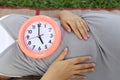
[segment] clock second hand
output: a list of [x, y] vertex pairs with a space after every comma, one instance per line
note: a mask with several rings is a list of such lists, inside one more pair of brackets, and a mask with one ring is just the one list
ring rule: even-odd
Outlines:
[[32, 36], [29, 40], [36, 38], [40, 37], [38, 36], [43, 36], [45, 34], [43, 34], [33, 37]]

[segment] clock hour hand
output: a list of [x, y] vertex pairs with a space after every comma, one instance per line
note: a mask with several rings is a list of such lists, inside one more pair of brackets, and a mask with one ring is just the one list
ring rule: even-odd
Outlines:
[[40, 35], [40, 30], [41, 24], [38, 24], [38, 37], [42, 44], [44, 44], [44, 43]]
[[42, 44], [44, 44], [43, 39], [42, 41], [41, 37], [38, 37]]

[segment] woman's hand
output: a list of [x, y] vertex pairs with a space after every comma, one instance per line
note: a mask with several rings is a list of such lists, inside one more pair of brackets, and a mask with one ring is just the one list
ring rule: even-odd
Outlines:
[[47, 71], [41, 79], [42, 80], [67, 80], [71, 78], [80, 78], [82, 79], [87, 77], [83, 74], [85, 73], [92, 72], [94, 70], [95, 64], [93, 63], [83, 63], [91, 59], [91, 57], [89, 56], [80, 57], [71, 59], [64, 60], [64, 58], [68, 51], [66, 47], [64, 50], [60, 55], [51, 65], [48, 69]]
[[68, 11], [67, 11], [63, 10], [65, 11], [61, 11], [58, 15], [61, 21], [61, 23], [65, 29], [69, 32], [71, 32], [72, 29], [73, 31], [77, 36], [78, 38], [83, 39], [87, 39], [89, 37], [88, 33], [89, 29], [87, 25], [84, 20], [80, 17]]

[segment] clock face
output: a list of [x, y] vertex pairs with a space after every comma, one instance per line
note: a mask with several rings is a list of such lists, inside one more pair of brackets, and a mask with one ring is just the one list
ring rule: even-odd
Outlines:
[[55, 35], [54, 37], [55, 33], [53, 27], [48, 23], [41, 21], [43, 22], [35, 22], [30, 25], [26, 30], [24, 36], [24, 40], [27, 47], [28, 48], [33, 51], [36, 52], [38, 52], [46, 50], [51, 46], [55, 38]]
[[59, 27], [57, 23], [52, 19], [46, 16], [40, 15], [38, 16], [36, 16], [32, 17], [26, 21], [24, 22], [19, 31], [18, 39], [18, 43], [20, 48], [23, 52], [24, 53], [30, 57], [35, 58], [44, 58], [54, 53], [54, 51], [56, 51], [59, 46], [59, 45], [61, 41], [61, 32]]
[[24, 40], [27, 47], [28, 48], [31, 50], [35, 52], [38, 52], [46, 50], [51, 46], [53, 42], [55, 37], [54, 38], [55, 33], [53, 28], [49, 23], [43, 22], [35, 22], [33, 23], [26, 29], [24, 37]]

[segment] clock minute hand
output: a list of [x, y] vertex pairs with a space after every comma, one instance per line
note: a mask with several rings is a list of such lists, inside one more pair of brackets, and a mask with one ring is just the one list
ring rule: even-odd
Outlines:
[[38, 24], [38, 35], [40, 35], [40, 30], [41, 24]]
[[38, 24], [38, 37], [42, 44], [44, 44], [44, 43], [40, 35], [40, 30], [41, 24]]

